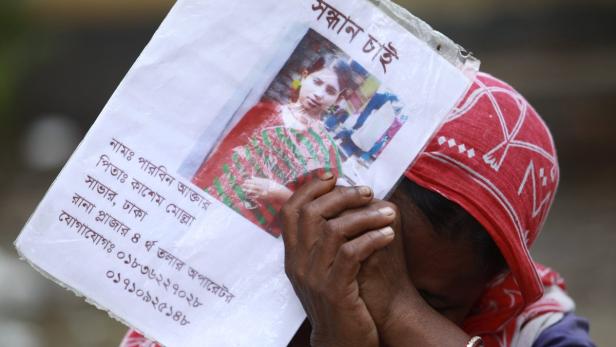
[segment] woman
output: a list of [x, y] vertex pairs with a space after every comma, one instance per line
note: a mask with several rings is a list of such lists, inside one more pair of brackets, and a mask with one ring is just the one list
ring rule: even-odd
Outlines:
[[261, 102], [250, 110], [231, 131], [202, 165], [193, 178], [194, 183], [254, 223], [276, 236], [280, 236], [280, 229], [275, 224], [275, 218], [281, 206], [291, 195], [296, 186], [312, 171], [319, 169], [341, 175], [341, 162], [335, 143], [324, 127], [322, 119], [328, 110], [334, 106], [350, 81], [350, 69], [346, 63], [338, 61], [328, 67], [324, 66], [323, 59], [319, 59], [306, 73], [302, 78], [297, 100], [284, 106], [273, 102]]
[[333, 175], [323, 175], [299, 188], [282, 210], [287, 272], [309, 318], [290, 345], [337, 346], [534, 346], [594, 346], [588, 335], [587, 321], [573, 315], [574, 302], [565, 294], [563, 279], [552, 270], [532, 261], [528, 251], [544, 222], [555, 193], [559, 176], [557, 159], [551, 136], [541, 119], [525, 100], [508, 85], [488, 75], [480, 74], [467, 95], [417, 161], [405, 174], [406, 178], [394, 192], [389, 202], [374, 200], [369, 187], [344, 188], [336, 186]]
[[290, 346], [426, 346], [549, 347], [594, 346], [588, 335], [588, 323], [573, 313], [574, 304], [564, 291], [564, 282], [557, 273], [533, 261], [528, 251], [544, 223], [558, 184], [559, 172], [555, 149], [549, 131], [531, 106], [508, 85], [486, 74], [480, 74], [462, 102], [411, 168], [388, 202], [375, 200], [369, 187], [344, 188], [335, 186], [335, 175], [326, 173], [299, 188], [282, 208], [281, 217], [284, 233], [286, 270], [309, 318], [293, 339]]

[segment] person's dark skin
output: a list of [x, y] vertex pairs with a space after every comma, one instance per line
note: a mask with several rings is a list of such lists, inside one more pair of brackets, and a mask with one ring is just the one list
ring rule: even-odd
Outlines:
[[464, 346], [471, 338], [458, 327], [481, 295], [490, 276], [480, 262], [469, 241], [450, 239], [435, 232], [427, 219], [402, 190], [395, 190], [389, 202], [373, 199], [371, 189], [358, 187], [351, 188], [335, 187], [336, 178], [329, 174], [325, 174], [299, 188], [281, 210], [285, 248], [285, 270], [308, 316], [308, 322], [303, 325], [289, 346], [457, 346]]

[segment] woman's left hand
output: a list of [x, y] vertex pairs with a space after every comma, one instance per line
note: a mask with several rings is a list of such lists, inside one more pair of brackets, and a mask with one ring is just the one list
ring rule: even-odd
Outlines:
[[371, 315], [375, 322], [382, 342], [388, 346], [406, 346], [410, 345], [429, 346], [459, 346], [468, 343], [469, 337], [459, 327], [431, 307], [422, 297], [410, 278], [407, 266], [403, 241], [400, 215], [396, 205], [386, 201], [374, 200], [370, 208], [377, 208], [390, 207], [396, 211], [396, 217], [391, 225], [395, 234], [394, 240], [386, 247], [374, 253], [363, 263], [358, 276], [361, 297], [365, 302]]
[[334, 187], [336, 181], [331, 174], [304, 184], [283, 207], [281, 211], [281, 221], [284, 229], [283, 236], [285, 248], [285, 270], [308, 316], [312, 326], [311, 341], [314, 346], [363, 346], [372, 347], [379, 346], [379, 338], [377, 328], [364, 302], [360, 297], [357, 275], [361, 268], [361, 264], [366, 258], [392, 241], [393, 237], [391, 229], [386, 227], [393, 219], [393, 211], [366, 208], [372, 199], [372, 193], [367, 187], [357, 188]]
[[283, 203], [289, 199], [292, 193], [287, 187], [272, 180], [254, 176], [245, 181], [242, 185], [242, 189], [253, 199], [267, 200], [272, 202]]
[[396, 205], [389, 202], [374, 199], [370, 207], [377, 209], [388, 207], [394, 210], [396, 216], [391, 225], [395, 234], [394, 241], [368, 258], [363, 264], [358, 276], [358, 280], [360, 287], [360, 296], [364, 299], [381, 335], [382, 340], [389, 346], [392, 342], [390, 337], [400, 327], [400, 323], [404, 322], [419, 309], [427, 305], [420, 295], [409, 277], [404, 250], [400, 214]]
[[418, 294], [408, 274], [402, 239], [400, 213], [396, 205], [390, 202], [374, 199], [368, 208], [373, 209], [391, 208], [395, 213], [395, 217], [390, 225], [394, 231], [395, 236], [393, 242], [386, 247], [374, 254], [363, 263], [358, 277], [362, 296], [367, 302], [372, 315], [378, 323], [386, 321], [390, 316], [396, 312], [397, 301], [414, 299]]

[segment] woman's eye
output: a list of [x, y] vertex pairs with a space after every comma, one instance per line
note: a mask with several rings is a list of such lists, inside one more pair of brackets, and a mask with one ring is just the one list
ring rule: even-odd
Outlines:
[[315, 85], [319, 86], [323, 84], [323, 81], [321, 79], [317, 78], [315, 78], [314, 81]]
[[334, 96], [337, 94], [337, 90], [336, 89], [332, 87], [328, 87], [326, 90], [329, 95]]

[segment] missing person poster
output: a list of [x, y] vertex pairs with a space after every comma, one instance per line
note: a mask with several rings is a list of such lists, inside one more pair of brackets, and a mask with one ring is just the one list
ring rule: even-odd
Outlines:
[[213, 346], [286, 345], [306, 317], [284, 273], [282, 231], [277, 222], [278, 210], [315, 169], [336, 173], [340, 184], [372, 186], [378, 198], [386, 195], [471, 84], [464, 72], [369, 1], [332, 0], [180, 0], [126, 76], [17, 239], [16, 245], [21, 255], [43, 273], [152, 339], [170, 347]]

